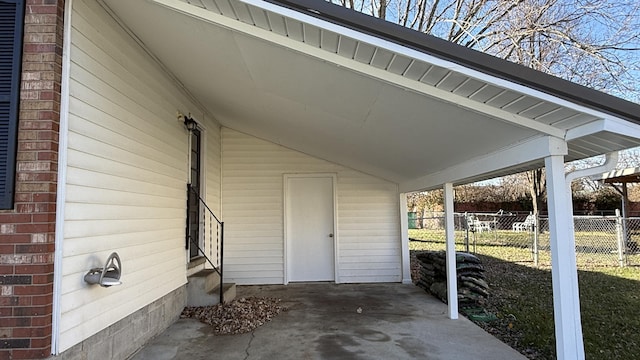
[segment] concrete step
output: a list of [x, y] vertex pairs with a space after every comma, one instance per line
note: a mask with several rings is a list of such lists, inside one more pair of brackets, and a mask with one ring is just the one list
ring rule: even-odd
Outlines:
[[[208, 306], [218, 304], [219, 300], [220, 276], [214, 269], [204, 269], [188, 277], [187, 292], [187, 306]], [[233, 283], [222, 283], [224, 294], [224, 301], [228, 302], [234, 299], [236, 295], [236, 285]]]

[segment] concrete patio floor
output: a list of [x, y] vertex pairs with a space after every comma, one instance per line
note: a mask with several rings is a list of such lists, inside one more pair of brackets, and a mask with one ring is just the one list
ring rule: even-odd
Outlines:
[[192, 319], [181, 319], [160, 335], [151, 341], [131, 359], [137, 360], [202, 359], [279, 359], [405, 359], [454, 360], [461, 359], [514, 360], [526, 358], [463, 317], [457, 320], [449, 320], [446, 316], [446, 305], [413, 285], [391, 284], [342, 284], [314, 283], [268, 286], [238, 286], [238, 297], [260, 296], [281, 298], [283, 306], [289, 308], [274, 319], [249, 334], [214, 336], [209, 326]]

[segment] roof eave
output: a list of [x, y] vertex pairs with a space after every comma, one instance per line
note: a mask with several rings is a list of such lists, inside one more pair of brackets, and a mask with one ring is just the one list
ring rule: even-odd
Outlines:
[[264, 0], [266, 1], [281, 6], [355, 30], [393, 42], [398, 44], [511, 82], [529, 87], [571, 102], [604, 112], [616, 117], [640, 124], [640, 105], [533, 69], [499, 58], [423, 33], [337, 5], [325, 1], [309, 0]]

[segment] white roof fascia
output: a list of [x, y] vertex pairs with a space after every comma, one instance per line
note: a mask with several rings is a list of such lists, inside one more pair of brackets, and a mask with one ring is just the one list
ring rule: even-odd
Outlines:
[[[240, 2], [312, 25], [342, 35], [412, 58], [424, 61], [428, 63], [448, 69], [502, 88], [513, 90], [580, 112], [600, 118], [610, 118], [612, 115], [580, 105], [532, 88], [478, 71], [453, 62], [418, 51], [414, 50], [402, 45], [370, 35], [287, 8], [261, 0], [235, 0]], [[159, 3], [169, 2], [174, 4], [178, 0], [150, 0]]]
[[492, 172], [542, 159], [549, 156], [556, 155], [567, 155], [568, 152], [567, 143], [563, 140], [550, 136], [542, 136], [490, 154], [485, 155], [417, 179], [408, 181], [400, 184], [399, 189], [401, 193], [429, 190], [441, 187], [444, 184], [450, 182], [456, 184], [464, 183], [466, 180], [478, 175]]
[[582, 125], [567, 131], [566, 140], [569, 141], [601, 132], [608, 132], [640, 139], [640, 125], [616, 118], [609, 117], [604, 119], [593, 121], [587, 124]]
[[[156, 3], [189, 16], [221, 25], [232, 30], [240, 31], [264, 40], [282, 45], [304, 54], [310, 55], [349, 69], [366, 76], [381, 80], [394, 85], [403, 87], [421, 94], [425, 94], [474, 112], [489, 116], [508, 123], [537, 131], [543, 134], [561, 138], [565, 138], [565, 131], [556, 127], [497, 108], [432, 86], [421, 82], [412, 80], [396, 74], [329, 52], [323, 49], [310, 46], [304, 43], [225, 16], [217, 14], [208, 10], [193, 6], [177, 0], [151, 0]], [[334, 29], [331, 31], [340, 31], [340, 29]]]

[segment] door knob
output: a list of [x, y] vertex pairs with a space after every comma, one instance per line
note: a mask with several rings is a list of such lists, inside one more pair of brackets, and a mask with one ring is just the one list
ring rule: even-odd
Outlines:
[[333, 232], [332, 234], [331, 232], [329, 235], [330, 238], [333, 238], [334, 236]]

